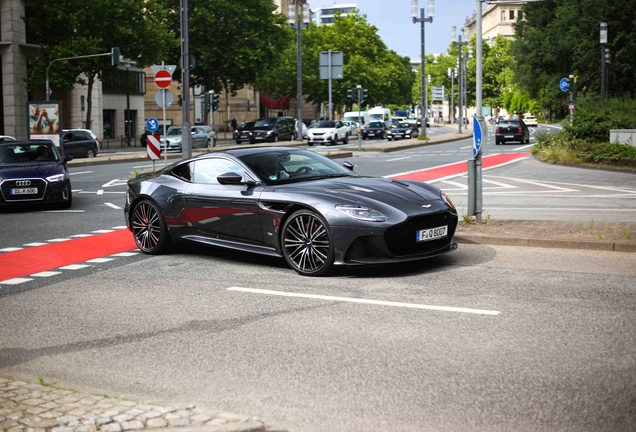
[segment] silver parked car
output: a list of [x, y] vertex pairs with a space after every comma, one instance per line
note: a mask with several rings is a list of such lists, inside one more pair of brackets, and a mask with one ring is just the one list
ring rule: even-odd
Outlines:
[[[161, 146], [162, 152], [167, 146], [167, 151], [173, 151], [182, 152], [182, 128], [179, 126], [172, 126], [167, 130], [165, 141], [162, 139]], [[192, 148], [204, 148], [210, 146], [212, 138], [209, 133], [209, 130], [202, 126], [193, 126], [191, 129], [191, 138]]]

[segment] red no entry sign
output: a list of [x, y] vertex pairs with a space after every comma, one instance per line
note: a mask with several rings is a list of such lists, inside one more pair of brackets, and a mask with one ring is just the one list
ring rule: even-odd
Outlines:
[[172, 75], [169, 71], [165, 69], [161, 69], [156, 72], [154, 77], [154, 81], [157, 86], [161, 89], [166, 89], [171, 85], [172, 81]]

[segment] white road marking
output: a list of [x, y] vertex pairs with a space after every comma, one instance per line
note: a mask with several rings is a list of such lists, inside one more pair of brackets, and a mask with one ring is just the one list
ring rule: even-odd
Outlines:
[[78, 238], [83, 238], [93, 236], [93, 234], [75, 234], [77, 235], [72, 235], [69, 237]]
[[517, 151], [520, 150], [525, 150], [525, 149], [533, 147], [536, 144], [528, 144], [530, 145], [526, 145], [521, 147], [517, 147], [516, 149]]
[[125, 225], [120, 225], [122, 226], [117, 226], [111, 228], [114, 230], [127, 229], [127, 226]]
[[47, 241], [50, 243], [54, 243], [67, 241], [71, 240], [68, 238], [57, 238], [55, 239], [51, 239]]
[[44, 271], [42, 272], [36, 273], [29, 276], [36, 277], [48, 277], [60, 274], [63, 272], [48, 271]]
[[[460, 188], [456, 190], [466, 190], [468, 189], [468, 185], [467, 184], [463, 184], [461, 183], [448, 180], [443, 181], [443, 183], [447, 184]], [[451, 189], [444, 188], [445, 192], [446, 191]]]
[[65, 270], [77, 270], [89, 267], [91, 267], [90, 265], [80, 264], [74, 264], [70, 265], [61, 267], [58, 268]]
[[45, 210], [41, 212], [48, 213], [83, 213], [86, 211], [84, 210]]
[[460, 147], [461, 150], [467, 149], [471, 149], [473, 147], [472, 145], [470, 146]]
[[138, 253], [136, 252], [124, 252], [120, 253], [110, 255], [112, 256], [117, 257], [128, 257], [138, 255]]
[[82, 172], [71, 172], [68, 174], [72, 175], [89, 174], [94, 172], [92, 171], [84, 171]]
[[114, 232], [114, 230], [94, 230], [96, 231], [92, 231], [92, 233], [96, 234], [100, 234]]
[[103, 195], [104, 191], [102, 190], [98, 190], [96, 193], [96, 195]]
[[108, 262], [114, 260], [113, 258], [98, 258], [89, 260], [85, 261], [88, 263], [101, 263]]
[[227, 290], [234, 291], [239, 291], [260, 294], [277, 295], [282, 296], [314, 299], [368, 304], [387, 306], [412, 308], [453, 312], [469, 313], [487, 315], [500, 315], [499, 311], [484, 310], [476, 309], [439, 306], [416, 304], [405, 303], [385, 301], [360, 299], [356, 298], [339, 297], [286, 292], [236, 287], [231, 287]]
[[17, 247], [9, 247], [1, 249], [0, 248], [0, 252], [12, 252], [20, 250], [22, 250], [25, 248]]
[[24, 246], [33, 247], [46, 245], [48, 243], [35, 242], [33, 243], [24, 244]]
[[110, 207], [114, 209], [120, 210], [123, 208], [114, 204], [110, 203], [106, 202], [108, 203], [104, 203], [105, 205]]
[[387, 159], [387, 162], [401, 160], [405, 159], [409, 159], [412, 157], [408, 156], [407, 157], [403, 157], [391, 159]]
[[34, 279], [26, 278], [12, 278], [14, 279], [3, 280], [5, 281], [0, 281], [0, 284], [15, 285], [22, 283], [28, 282], [33, 280]]

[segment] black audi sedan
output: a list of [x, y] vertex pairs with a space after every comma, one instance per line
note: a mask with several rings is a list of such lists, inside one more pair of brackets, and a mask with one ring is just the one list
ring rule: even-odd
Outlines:
[[361, 137], [364, 141], [364, 139], [384, 139], [386, 136], [386, 126], [384, 122], [380, 121], [371, 121], [362, 127], [361, 132]]
[[508, 142], [530, 143], [530, 134], [527, 125], [521, 120], [500, 120], [496, 129], [495, 138], [496, 146]]
[[417, 128], [412, 124], [405, 122], [396, 122], [386, 131], [386, 135], [388, 140], [409, 139], [417, 136]]
[[54, 204], [64, 208], [70, 208], [72, 203], [72, 192], [70, 178], [66, 163], [74, 158], [70, 155], [63, 156], [53, 142], [49, 140], [28, 140], [26, 141], [12, 141], [0, 142], [0, 206], [39, 204]]

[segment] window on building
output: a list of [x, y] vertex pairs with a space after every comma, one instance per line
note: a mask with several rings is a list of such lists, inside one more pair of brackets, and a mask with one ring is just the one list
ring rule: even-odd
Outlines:
[[509, 18], [510, 20], [514, 20], [515, 18], [515, 10], [511, 9], [509, 11]]

